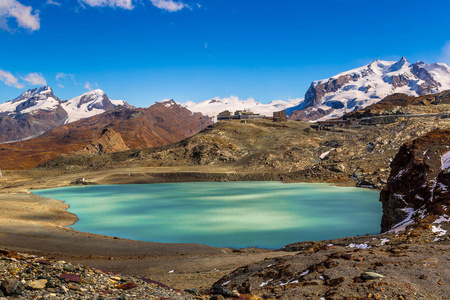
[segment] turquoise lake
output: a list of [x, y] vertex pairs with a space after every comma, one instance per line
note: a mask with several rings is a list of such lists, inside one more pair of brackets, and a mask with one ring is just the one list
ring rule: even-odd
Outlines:
[[358, 188], [339, 187], [322, 184], [267, 182], [196, 182], [186, 183], [86, 186], [67, 187], [32, 191], [37, 195], [65, 201], [70, 206], [69, 211], [77, 215], [79, 219], [72, 227], [74, 230], [143, 241], [178, 243], [196, 243], [214, 246], [239, 248], [248, 247], [279, 248], [288, 244], [301, 241], [330, 239], [349, 236], [379, 233], [382, 210], [378, 191]]

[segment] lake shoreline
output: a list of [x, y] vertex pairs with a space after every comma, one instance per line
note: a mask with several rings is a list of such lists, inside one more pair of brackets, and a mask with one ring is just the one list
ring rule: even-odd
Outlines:
[[[239, 181], [237, 182], [194, 182], [150, 184], [104, 185], [70, 186], [47, 190], [33, 190], [34, 194], [64, 201], [72, 208], [67, 210], [83, 220], [73, 224], [70, 228], [80, 231], [143, 241], [170, 243], [195, 243], [217, 247], [230, 247], [236, 249], [251, 247], [276, 250], [290, 243], [306, 240], [317, 241], [377, 232], [381, 215], [381, 205], [378, 201], [379, 194], [373, 191], [346, 187], [338, 187], [324, 183], [286, 183], [271, 181]], [[180, 223], [190, 224], [188, 228]], [[141, 225], [147, 229], [140, 231]], [[352, 214], [352, 218], [343, 217]], [[361, 226], [353, 226], [356, 222]], [[325, 230], [318, 228], [330, 228]]]
[[[270, 174], [266, 176], [257, 173], [236, 175], [235, 170], [218, 170], [222, 173], [195, 172], [191, 169], [187, 174], [171, 169], [128, 168], [126, 169], [103, 170], [74, 174], [68, 171], [60, 172], [47, 172], [36, 170], [13, 172], [3, 171], [4, 176], [1, 180], [0, 203], [0, 222], [1, 226], [0, 235], [0, 246], [12, 250], [54, 257], [120, 273], [151, 278], [177, 288], [193, 288], [210, 287], [212, 283], [240, 266], [274, 257], [288, 256], [296, 253], [255, 248], [235, 250], [228, 248], [215, 248], [207, 246], [191, 244], [167, 244], [135, 241], [79, 232], [66, 227], [76, 221], [76, 216], [66, 211], [67, 205], [60, 201], [39, 197], [30, 193], [29, 190], [68, 186], [78, 178], [86, 178], [86, 181], [101, 184], [170, 182], [177, 180], [192, 178], [198, 181], [215, 181], [225, 180], [231, 176], [238, 176], [242, 178], [274, 178], [279, 175]], [[167, 273], [175, 267], [179, 268], [177, 272]]]

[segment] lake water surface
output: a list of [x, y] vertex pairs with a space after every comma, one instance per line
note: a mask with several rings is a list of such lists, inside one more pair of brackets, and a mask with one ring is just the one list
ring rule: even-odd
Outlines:
[[251, 246], [269, 248], [279, 248], [290, 243], [309, 240], [322, 240], [349, 236], [379, 233], [382, 213], [379, 192], [367, 189], [330, 186], [326, 184], [319, 184], [268, 182], [196, 182], [194, 183], [181, 183], [129, 185], [85, 186], [69, 187], [32, 191], [36, 194], [54, 199], [63, 200], [70, 205], [69, 211], [77, 215], [79, 220], [71, 227], [75, 230], [144, 241], [179, 243], [198, 243], [214, 246], [239, 248]]

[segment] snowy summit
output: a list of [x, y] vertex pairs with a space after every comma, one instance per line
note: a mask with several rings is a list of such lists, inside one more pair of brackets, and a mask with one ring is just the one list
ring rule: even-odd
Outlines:
[[322, 114], [321, 119], [327, 119], [342, 116], [345, 112], [355, 111], [380, 101], [385, 97], [394, 93], [403, 93], [412, 96], [421, 96], [426, 94], [437, 93], [445, 90], [450, 89], [450, 67], [443, 63], [437, 63], [427, 64], [421, 61], [414, 63], [409, 63], [406, 58], [402, 57], [399, 61], [388, 61], [376, 60], [368, 65], [356, 69], [341, 73], [330, 78], [313, 82], [305, 95], [305, 101], [299, 105], [287, 110], [288, 114], [292, 114], [296, 110], [305, 110], [308, 112], [315, 112], [322, 110]]

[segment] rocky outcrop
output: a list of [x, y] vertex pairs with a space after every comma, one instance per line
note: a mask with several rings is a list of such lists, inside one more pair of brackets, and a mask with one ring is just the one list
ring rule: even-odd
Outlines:
[[387, 184], [380, 194], [380, 200], [383, 205], [383, 215], [381, 224], [382, 232], [417, 225], [430, 224], [439, 218], [446, 218], [450, 204], [450, 192], [448, 191], [450, 178], [450, 130], [435, 130], [423, 136], [407, 143], [402, 146], [391, 164], [391, 173]]
[[327, 115], [332, 112], [332, 109], [325, 110], [318, 108], [310, 107], [310, 108], [303, 110], [296, 110], [291, 113], [290, 118], [291, 119], [305, 121], [314, 121], [323, 117]]
[[303, 105], [301, 109], [305, 109], [312, 106], [317, 107], [321, 102], [321, 101], [325, 96], [327, 94], [335, 92], [342, 88], [344, 85], [352, 81], [357, 81], [361, 76], [358, 74], [345, 74], [347, 75], [342, 75], [336, 78], [330, 78], [328, 81], [319, 83], [313, 82], [310, 87], [307, 91], [305, 95], [305, 99], [302, 105]]
[[130, 148], [126, 146], [126, 145], [121, 135], [112, 129], [107, 128], [102, 131], [101, 135], [98, 140], [86, 146], [81, 150], [76, 152], [76, 154], [83, 154], [87, 153], [92, 154], [97, 154], [110, 153], [129, 150]]

